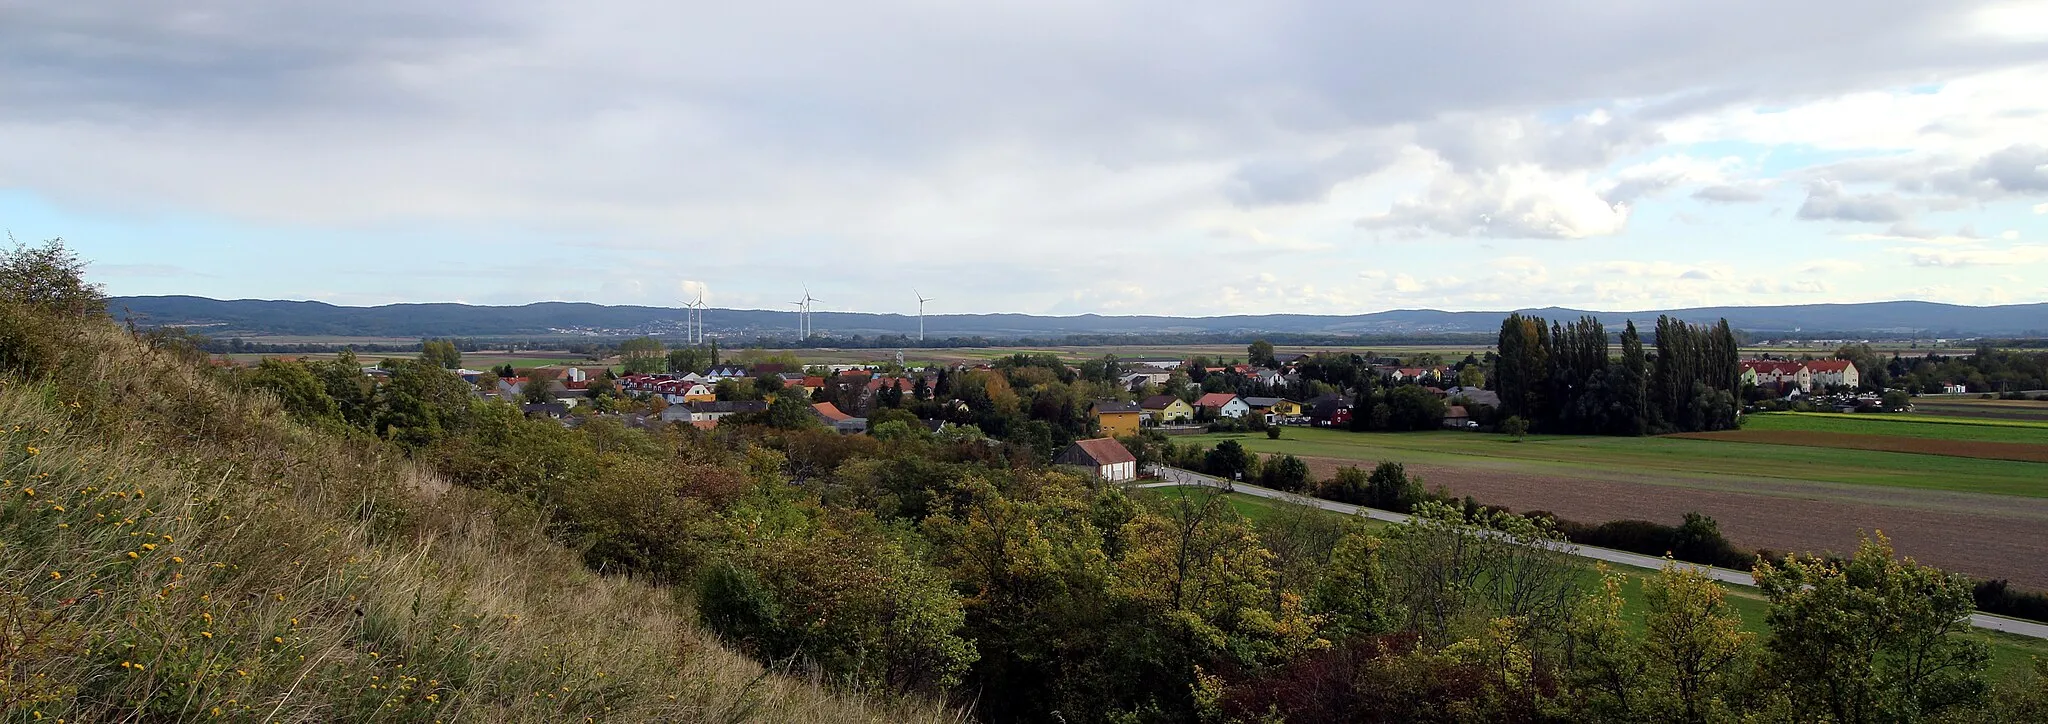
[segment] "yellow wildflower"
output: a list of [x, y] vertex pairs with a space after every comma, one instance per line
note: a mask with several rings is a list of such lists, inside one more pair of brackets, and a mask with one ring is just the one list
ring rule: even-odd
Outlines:
[[62, 576], [61, 572], [53, 570], [50, 575], [52, 580], [60, 580]]

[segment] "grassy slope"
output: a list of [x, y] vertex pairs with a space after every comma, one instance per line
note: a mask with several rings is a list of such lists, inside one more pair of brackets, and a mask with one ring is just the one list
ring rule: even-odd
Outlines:
[[23, 701], [0, 702], [1, 719], [35, 715], [76, 720], [229, 718], [250, 721], [573, 721], [587, 717], [679, 721], [935, 721], [956, 718], [934, 706], [868, 700], [774, 673], [722, 647], [661, 587], [589, 572], [576, 555], [545, 540], [531, 519], [474, 492], [448, 488], [380, 443], [312, 431], [284, 420], [273, 401], [226, 391], [194, 367], [144, 349], [108, 323], [82, 332], [59, 384], [0, 378], [0, 473], [7, 481], [0, 509], [0, 625], [34, 624], [28, 653], [0, 661], [13, 682], [40, 682]]
[[1502, 435], [1454, 432], [1365, 433], [1309, 428], [1287, 428], [1281, 440], [1268, 440], [1262, 435], [1217, 433], [1185, 438], [1207, 444], [1234, 438], [1250, 451], [1357, 460], [1470, 466], [1482, 462], [1537, 474], [1562, 475], [1627, 472], [1649, 475], [1693, 476], [1714, 474], [2027, 496], [2048, 498], [2048, 464], [1881, 452], [1765, 445], [1668, 438], [1623, 438], [1584, 436], [1531, 436], [1520, 444]]
[[[2026, 637], [1979, 630], [1966, 634], [1989, 645], [1993, 654], [1992, 675], [1996, 678], [2027, 671], [2033, 658], [2048, 659], [2048, 641]], [[1727, 602], [1742, 618], [1746, 629], [1761, 635], [1769, 631], [1766, 619], [1769, 604], [1755, 588], [1723, 584]], [[1640, 624], [1647, 611], [1643, 593], [1644, 582], [1652, 574], [1637, 569], [1623, 567], [1615, 568], [1627, 578], [1621, 592], [1625, 601], [1624, 612], [1633, 623]], [[1277, 514], [1284, 502], [1240, 494], [1231, 494], [1228, 499], [1237, 512], [1259, 525]], [[1133, 489], [1133, 495], [1142, 500], [1159, 500], [1181, 492], [1180, 488]], [[1599, 576], [1591, 567], [1582, 576], [1582, 582], [1588, 592], [1598, 590]], [[1375, 521], [1368, 524], [1373, 528], [1383, 530], [1393, 525]], [[1318, 511], [1331, 516], [1341, 515], [1333, 512]]]
[[1926, 438], [1942, 440], [2048, 444], [2048, 423], [1991, 420], [1983, 418], [1949, 418], [1915, 415], [1812, 413], [1765, 413], [1749, 416], [1744, 423], [1743, 430], [1786, 431], [1803, 431]]

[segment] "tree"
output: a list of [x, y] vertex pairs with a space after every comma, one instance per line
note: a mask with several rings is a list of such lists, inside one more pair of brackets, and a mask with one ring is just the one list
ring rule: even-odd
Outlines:
[[1317, 494], [1321, 498], [1358, 505], [1366, 505], [1370, 494], [1370, 478], [1367, 472], [1354, 466], [1341, 466], [1331, 479], [1322, 484]]
[[667, 366], [667, 359], [663, 344], [658, 340], [651, 337], [639, 337], [621, 343], [618, 349], [626, 374], [644, 374], [662, 372]]
[[1513, 438], [1515, 442], [1522, 442], [1528, 431], [1528, 421], [1519, 416], [1511, 415], [1501, 422], [1501, 431]]
[[552, 388], [555, 380], [553, 373], [535, 369], [521, 386], [520, 391], [521, 401], [530, 404], [543, 404], [556, 402], [556, 395]]
[[1696, 723], [1732, 719], [1728, 706], [1735, 686], [1742, 681], [1738, 670], [1753, 649], [1753, 635], [1745, 630], [1740, 615], [1725, 600], [1725, 590], [1699, 570], [1667, 560], [1659, 575], [1644, 582], [1643, 601], [1648, 611], [1645, 621], [1644, 648], [1649, 669], [1666, 704], [1660, 720]]
[[1395, 616], [1390, 606], [1387, 579], [1379, 557], [1381, 541], [1370, 534], [1361, 519], [1347, 519], [1343, 535], [1330, 551], [1324, 576], [1317, 581], [1309, 598], [1309, 611], [1325, 617], [1326, 638], [1336, 640], [1385, 632], [1393, 628]]
[[1468, 363], [1459, 370], [1457, 380], [1459, 386], [1469, 388], [1483, 388], [1486, 383], [1486, 374], [1482, 365], [1475, 363]]
[[1309, 471], [1305, 462], [1290, 454], [1281, 454], [1266, 461], [1261, 470], [1261, 483], [1266, 487], [1289, 492], [1301, 492], [1306, 490], [1309, 482]]
[[410, 360], [389, 360], [390, 379], [378, 391], [378, 415], [376, 430], [379, 435], [416, 447], [433, 442], [460, 428], [468, 413], [472, 396], [468, 384], [449, 371]]
[[106, 297], [100, 285], [86, 283], [83, 278], [87, 265], [66, 247], [61, 238], [51, 239], [33, 247], [14, 240], [9, 234], [13, 249], [0, 254], [0, 298], [66, 316], [98, 315], [105, 312]]
[[461, 369], [461, 353], [453, 341], [437, 339], [424, 340], [419, 358], [421, 362], [444, 369]]
[[308, 423], [339, 418], [339, 407], [322, 382], [305, 364], [266, 357], [247, 378], [249, 385], [270, 391], [278, 397], [285, 411], [299, 421]]
[[1414, 431], [1435, 429], [1441, 426], [1446, 408], [1442, 399], [1424, 389], [1420, 385], [1409, 384], [1396, 387], [1388, 393], [1386, 403], [1390, 411], [1389, 429]]
[[767, 412], [767, 424], [772, 427], [783, 429], [801, 429], [815, 427], [819, 424], [814, 408], [802, 395], [792, 394], [780, 394], [770, 403]]
[[1204, 466], [1206, 472], [1226, 480], [1240, 480], [1253, 464], [1253, 458], [1236, 440], [1224, 440], [1216, 445], [1205, 457]]
[[1367, 477], [1363, 505], [1398, 512], [1407, 512], [1424, 499], [1423, 488], [1419, 481], [1410, 479], [1402, 464], [1390, 461], [1381, 461]]
[[1247, 361], [1250, 365], [1265, 367], [1277, 367], [1277, 361], [1274, 354], [1274, 347], [1271, 343], [1261, 339], [1250, 344], [1247, 349]]
[[1882, 397], [1882, 401], [1886, 410], [1893, 411], [1902, 411], [1908, 409], [1911, 405], [1911, 396], [1904, 390], [1893, 389], [1885, 392]]
[[665, 359], [668, 372], [678, 374], [702, 373], [712, 364], [710, 352], [706, 349], [698, 347], [683, 347], [667, 351]]
[[1826, 718], [1843, 723], [1920, 720], [1937, 717], [1981, 702], [1987, 689], [1982, 675], [1991, 657], [1985, 644], [1966, 636], [1973, 607], [1971, 584], [1966, 578], [1898, 559], [1888, 539], [1881, 534], [1864, 540], [1853, 558], [1845, 562], [1788, 558], [1780, 562], [1761, 561], [1755, 571], [1757, 584], [1772, 605], [1766, 618], [1772, 630], [1766, 644], [1774, 677], [1785, 685], [1792, 705], [1804, 719]]

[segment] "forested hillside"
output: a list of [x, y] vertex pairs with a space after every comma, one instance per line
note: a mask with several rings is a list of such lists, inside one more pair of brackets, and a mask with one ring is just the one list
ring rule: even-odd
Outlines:
[[[600, 416], [569, 426], [471, 395], [461, 379], [428, 362], [393, 362], [381, 383], [349, 364], [272, 361], [250, 369], [213, 365], [175, 336], [132, 335], [106, 320], [60, 246], [17, 250], [0, 263], [0, 413], [6, 414], [0, 544], [6, 716], [16, 720], [577, 721], [932, 721], [960, 715], [991, 722], [1306, 722], [2029, 721], [2048, 708], [2048, 679], [2025, 671], [1993, 677], [1985, 644], [1967, 635], [1968, 581], [1896, 558], [1879, 537], [1847, 561], [1781, 559], [1759, 565], [1770, 631], [1751, 633], [1725, 588], [1677, 566], [1635, 582], [1557, 553], [1563, 539], [1549, 519], [1422, 502], [1412, 523], [1384, 528], [1294, 505], [1249, 520], [1225, 494], [1127, 490], [1050, 463], [1051, 434], [991, 439], [975, 424], [930, 428], [877, 419], [873, 435], [839, 435], [802, 415], [728, 419], [709, 432], [680, 424], [646, 431]], [[1000, 420], [1080, 384], [1031, 363], [953, 381], [961, 405]]]

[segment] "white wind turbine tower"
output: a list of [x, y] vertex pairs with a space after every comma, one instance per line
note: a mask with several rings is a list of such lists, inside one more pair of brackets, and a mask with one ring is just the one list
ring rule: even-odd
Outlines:
[[805, 337], [806, 339], [815, 334], [815, 322], [811, 318], [814, 311], [812, 307], [814, 303], [822, 301], [811, 296], [806, 286], [804, 296], [803, 311], [805, 322]]
[[691, 345], [701, 345], [704, 340], [704, 300], [700, 291], [695, 302], [691, 305], [694, 309], [694, 331], [689, 334]]
[[925, 339], [924, 322], [924, 307], [925, 303], [933, 299], [922, 297], [921, 293], [914, 288], [914, 293], [917, 297], [918, 301], [918, 313], [919, 335], [918, 339], [921, 343]]

